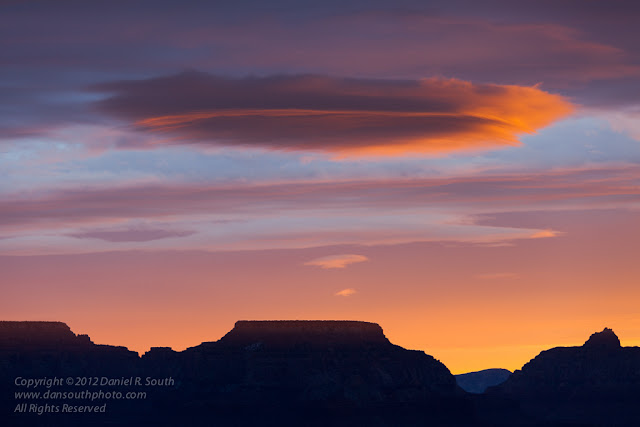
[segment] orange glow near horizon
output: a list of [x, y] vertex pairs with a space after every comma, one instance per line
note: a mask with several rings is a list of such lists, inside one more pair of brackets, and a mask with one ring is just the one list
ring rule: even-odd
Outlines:
[[[471, 244], [424, 243], [344, 248], [323, 248], [209, 253], [194, 251], [128, 252], [79, 255], [0, 257], [4, 280], [11, 284], [0, 304], [4, 320], [57, 320], [67, 322], [75, 333], [88, 333], [95, 343], [121, 345], [142, 353], [152, 346], [170, 346], [177, 350], [219, 339], [232, 328], [236, 320], [358, 320], [379, 323], [390, 341], [406, 348], [422, 350], [443, 362], [454, 374], [490, 368], [518, 369], [542, 350], [556, 346], [579, 346], [594, 332], [611, 326], [626, 346], [640, 343], [640, 321], [636, 303], [640, 298], [637, 283], [640, 273], [636, 258], [640, 237], [636, 211], [608, 212], [606, 219], [596, 211], [589, 213], [563, 213], [550, 225], [566, 233], [552, 239], [524, 239], [511, 245], [490, 247]], [[310, 260], [346, 253], [366, 257], [368, 261], [328, 269], [305, 265]]]

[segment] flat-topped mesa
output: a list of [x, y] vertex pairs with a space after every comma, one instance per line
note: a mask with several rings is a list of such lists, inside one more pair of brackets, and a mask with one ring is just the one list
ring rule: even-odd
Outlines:
[[590, 337], [583, 346], [583, 348], [588, 349], [612, 349], [621, 348], [621, 344], [619, 339], [612, 329], [604, 327], [603, 331], [594, 333]]
[[0, 347], [7, 348], [53, 348], [74, 346], [84, 346], [93, 344], [87, 335], [83, 335], [76, 336], [66, 324], [62, 322], [50, 321], [0, 321]]
[[269, 348], [286, 347], [294, 347], [304, 345], [315, 347], [357, 347], [365, 345], [391, 345], [378, 324], [358, 321], [314, 321], [286, 320], [284, 321], [238, 321], [232, 330], [219, 341], [222, 344], [236, 346], [252, 346]]

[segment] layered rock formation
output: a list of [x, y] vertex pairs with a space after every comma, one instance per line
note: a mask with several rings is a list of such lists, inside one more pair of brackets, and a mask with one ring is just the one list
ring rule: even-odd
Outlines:
[[[378, 324], [346, 321], [241, 321], [219, 341], [204, 343], [181, 352], [159, 347], [153, 348], [141, 357], [125, 348], [96, 345], [86, 336], [76, 335], [65, 324], [57, 322], [0, 322], [0, 409], [4, 425], [58, 426], [111, 425], [275, 425], [281, 425], [472, 426], [598, 426], [602, 425], [621, 426], [640, 425], [640, 348], [623, 348], [610, 328], [595, 334], [581, 347], [557, 348], [544, 351], [501, 384], [482, 394], [469, 395], [463, 392], [445, 366], [423, 352], [406, 350], [390, 343]], [[129, 378], [171, 378], [170, 387], [152, 387], [119, 385], [97, 388], [55, 385], [52, 391], [145, 391], [148, 395], [142, 400], [32, 400], [14, 397], [14, 392], [26, 390], [15, 383], [15, 378], [59, 378], [96, 377]], [[69, 415], [21, 413], [15, 409], [17, 403], [61, 405], [65, 403], [79, 404], [106, 403], [110, 409], [106, 414]], [[491, 372], [478, 373], [490, 377], [508, 372]]]
[[273, 405], [279, 402], [326, 402], [332, 405], [366, 406], [371, 404], [421, 402], [433, 396], [457, 395], [455, 379], [444, 365], [422, 352], [407, 350], [389, 343], [379, 325], [365, 322], [337, 321], [239, 321], [234, 328], [218, 342], [206, 343], [187, 350], [180, 355], [180, 367], [184, 378], [205, 379], [214, 386], [208, 388], [211, 398], [217, 402], [232, 400]]
[[[1, 321], [0, 326], [0, 418], [2, 425], [37, 426], [45, 425], [58, 426], [79, 426], [99, 424], [116, 424], [121, 417], [149, 409], [148, 403], [143, 401], [132, 403], [126, 400], [110, 401], [111, 407], [115, 412], [87, 417], [83, 414], [62, 414], [53, 410], [61, 411], [64, 404], [71, 405], [93, 405], [94, 401], [86, 399], [69, 399], [15, 395], [19, 393], [73, 392], [114, 391], [126, 393], [128, 388], [118, 387], [89, 387], [88, 377], [120, 378], [137, 374], [140, 370], [138, 354], [123, 347], [94, 344], [87, 335], [76, 335], [63, 322], [15, 322]], [[46, 385], [36, 387], [25, 385], [37, 380], [45, 381]]]
[[128, 371], [138, 360], [138, 354], [123, 347], [94, 344], [87, 335], [75, 335], [66, 324], [61, 322], [31, 321], [16, 322], [0, 321], [0, 356], [4, 363], [0, 367], [0, 373], [8, 374], [14, 370], [26, 369], [33, 375], [80, 374], [95, 367], [99, 367], [107, 372], [118, 370], [126, 366]]
[[621, 347], [619, 339], [611, 329], [606, 328], [601, 332], [593, 334], [581, 347], [559, 347], [544, 351], [517, 371], [502, 385], [497, 389], [506, 393], [536, 397], [553, 396], [554, 400], [558, 396], [572, 397], [589, 396], [596, 394], [609, 394], [615, 391], [631, 390], [640, 387], [640, 347]]
[[508, 396], [519, 401], [526, 413], [537, 416], [546, 421], [553, 422], [582, 423], [579, 425], [608, 425], [615, 426], [640, 425], [640, 406], [637, 401], [640, 394], [640, 347], [621, 347], [619, 339], [611, 329], [606, 328], [602, 331], [594, 334], [581, 347], [560, 347], [543, 351], [520, 370], [513, 373], [506, 382], [487, 391], [492, 396]]
[[[150, 422], [165, 425], [312, 425], [308, 414], [313, 413], [318, 425], [412, 425], [416, 424], [449, 425], [468, 418], [468, 405], [454, 378], [443, 364], [422, 352], [406, 350], [389, 342], [378, 324], [348, 321], [239, 321], [230, 332], [217, 342], [206, 342], [182, 352], [176, 352], [169, 348], [153, 348], [141, 357], [123, 348], [95, 345], [87, 337], [74, 335], [65, 324], [56, 322], [4, 322], [0, 327], [0, 349], [7, 360], [0, 371], [9, 406], [15, 402], [9, 398], [15, 387], [7, 386], [16, 374], [23, 377], [86, 376], [172, 378], [172, 386], [152, 389], [146, 400], [109, 402], [111, 414], [71, 418], [63, 416], [27, 417], [22, 414], [13, 414], [11, 419], [23, 425], [37, 425], [44, 420], [50, 425], [81, 425], [114, 424], [126, 419], [130, 426]], [[74, 389], [63, 385], [58, 390]], [[130, 391], [127, 387], [120, 387], [123, 392]], [[4, 412], [12, 409], [4, 404]]]
[[10, 349], [14, 350], [31, 349], [41, 349], [70, 348], [91, 345], [92, 343], [87, 335], [75, 335], [65, 323], [59, 322], [35, 321], [0, 321], [0, 349]]

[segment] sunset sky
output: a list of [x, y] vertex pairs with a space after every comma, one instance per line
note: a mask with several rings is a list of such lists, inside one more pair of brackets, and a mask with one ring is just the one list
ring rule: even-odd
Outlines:
[[0, 0], [0, 319], [5, 320], [59, 320], [101, 344], [123, 345], [141, 353], [153, 346], [170, 346], [177, 350], [222, 337], [237, 320], [290, 319], [362, 320], [379, 323], [392, 343], [433, 354], [455, 374], [487, 368], [518, 369], [544, 348], [582, 344], [592, 332], [611, 326], [626, 346], [640, 343], [640, 2], [619, 0], [343, 1], [302, 2], [285, 0], [218, 2], [149, 0], [107, 1]]

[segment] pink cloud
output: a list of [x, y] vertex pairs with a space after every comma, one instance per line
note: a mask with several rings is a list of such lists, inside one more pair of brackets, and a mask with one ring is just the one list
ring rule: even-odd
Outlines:
[[530, 238], [534, 239], [541, 238], [546, 238], [555, 237], [562, 234], [562, 233], [557, 231], [551, 230], [542, 230], [534, 233], [530, 235]]
[[346, 267], [351, 264], [367, 261], [369, 260], [366, 256], [353, 254], [341, 254], [339, 255], [334, 255], [317, 258], [310, 261], [304, 263], [304, 265], [312, 266], [316, 266], [320, 267], [324, 269], [342, 269]]
[[356, 290], [351, 288], [346, 288], [348, 289], [344, 289], [334, 294], [336, 296], [348, 297], [353, 295], [358, 292]]

